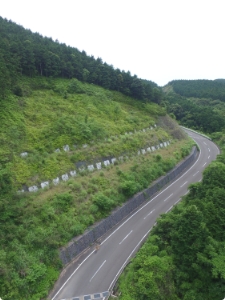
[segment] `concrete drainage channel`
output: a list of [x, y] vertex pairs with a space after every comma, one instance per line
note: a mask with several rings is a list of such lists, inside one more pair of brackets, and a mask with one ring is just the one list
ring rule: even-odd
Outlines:
[[87, 295], [76, 297], [74, 297], [66, 299], [61, 299], [64, 300], [94, 300], [92, 299], [97, 300], [101, 300], [105, 299], [105, 298], [110, 296], [110, 295], [109, 291], [104, 291], [106, 292], [91, 294], [93, 295]]

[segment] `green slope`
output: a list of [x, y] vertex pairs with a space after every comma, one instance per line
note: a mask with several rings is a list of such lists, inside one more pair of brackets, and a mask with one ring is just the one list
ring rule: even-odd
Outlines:
[[[104, 217], [134, 194], [150, 185], [154, 180], [169, 170], [188, 153], [192, 144], [181, 131], [175, 122], [166, 115], [163, 108], [153, 103], [142, 103], [118, 92], [106, 90], [92, 84], [82, 83], [76, 80], [33, 78], [20, 78], [21, 96], [11, 94], [1, 102], [0, 116], [1, 120], [0, 137], [1, 141], [0, 196], [0, 238], [1, 242], [0, 257], [0, 295], [4, 300], [17, 299], [43, 299], [59, 275], [61, 265], [57, 250], [97, 221]], [[97, 171], [89, 172], [85, 171], [70, 179], [55, 186], [51, 184], [46, 189], [33, 193], [16, 193], [24, 185], [40, 184], [43, 180], [52, 179], [76, 168], [76, 163], [80, 161], [92, 162], [108, 156], [118, 157], [124, 155], [124, 160]], [[137, 155], [138, 150], [170, 140], [170, 146], [144, 155]], [[71, 148], [68, 152], [63, 151], [64, 144]], [[29, 154], [25, 158], [19, 155], [25, 151]], [[155, 128], [142, 131], [152, 126]], [[54, 152], [59, 148], [60, 152]]]

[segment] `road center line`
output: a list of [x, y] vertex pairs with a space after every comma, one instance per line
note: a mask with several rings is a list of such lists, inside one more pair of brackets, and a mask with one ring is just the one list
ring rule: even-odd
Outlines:
[[210, 148], [208, 148], [209, 153], [210, 152]]
[[92, 280], [96, 275], [105, 263], [107, 261], [105, 260], [98, 269], [95, 273], [90, 280], [91, 283]]
[[198, 170], [194, 175], [193, 173], [193, 176], [197, 175], [199, 172]]
[[133, 230], [131, 230], [130, 233], [127, 234], [124, 238], [119, 244], [123, 244], [121, 243], [131, 234]]
[[206, 161], [203, 166], [203, 168], [206, 164]]
[[151, 214], [153, 214], [151, 213], [155, 211], [155, 209], [153, 210], [148, 214], [147, 215], [147, 216], [143, 218], [145, 219]]
[[183, 187], [187, 182], [187, 181], [180, 186], [181, 187]]
[[173, 194], [173, 193], [165, 199], [164, 198], [164, 202], [168, 200]]
[[209, 160], [210, 156], [210, 154], [208, 157]]

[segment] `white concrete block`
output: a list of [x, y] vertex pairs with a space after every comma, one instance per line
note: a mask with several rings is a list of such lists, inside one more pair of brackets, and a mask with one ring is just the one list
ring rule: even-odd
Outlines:
[[101, 162], [97, 163], [96, 162], [96, 166], [99, 171], [102, 167], [101, 164]]
[[116, 158], [112, 158], [111, 160], [112, 164], [114, 164], [116, 160]]
[[62, 175], [62, 179], [63, 181], [67, 181], [69, 178], [67, 173]]
[[110, 161], [108, 160], [107, 160], [103, 162], [105, 166], [106, 166], [110, 165]]
[[151, 152], [151, 148], [149, 146], [147, 149], [147, 152]]
[[25, 157], [29, 154], [27, 152], [23, 152], [19, 155], [24, 158]]
[[53, 184], [56, 185], [58, 184], [60, 180], [59, 181], [59, 177], [58, 177], [54, 179], [53, 180]]
[[82, 146], [83, 148], [87, 148], [89, 146], [87, 144], [83, 144]]
[[70, 150], [69, 145], [64, 145], [63, 148], [64, 151], [67, 152]]
[[36, 186], [32, 186], [28, 188], [29, 192], [34, 192], [38, 191], [38, 187]]
[[42, 189], [49, 186], [49, 182], [47, 180], [46, 182], [42, 182], [41, 185], [41, 187]]
[[141, 149], [141, 153], [144, 154], [146, 154], [146, 150], [145, 149]]
[[75, 171], [70, 171], [70, 175], [73, 177], [77, 176], [76, 175], [76, 171], [74, 170]]
[[93, 171], [94, 169], [94, 165], [88, 165], [88, 167], [87, 167], [89, 171]]
[[60, 153], [60, 149], [58, 147], [54, 152], [58, 153], [59, 151]]

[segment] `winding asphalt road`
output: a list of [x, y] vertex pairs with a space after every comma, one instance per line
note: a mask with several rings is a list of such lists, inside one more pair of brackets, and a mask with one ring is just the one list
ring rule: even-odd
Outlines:
[[200, 149], [200, 153], [196, 162], [175, 181], [155, 195], [155, 196], [131, 215], [102, 241], [100, 249], [96, 252], [94, 250], [90, 251], [82, 261], [74, 265], [74, 270], [69, 275], [67, 274], [59, 281], [51, 300], [74, 299], [83, 299], [78, 296], [98, 293], [110, 290], [118, 277], [120, 273], [131, 257], [137, 250], [144, 239], [154, 225], [158, 216], [169, 211], [175, 205], [180, 201], [182, 196], [188, 192], [188, 187], [190, 183], [201, 181], [202, 177], [202, 172], [207, 165], [213, 160], [215, 160], [219, 150], [215, 144], [208, 139], [191, 131], [185, 131], [196, 141]]

